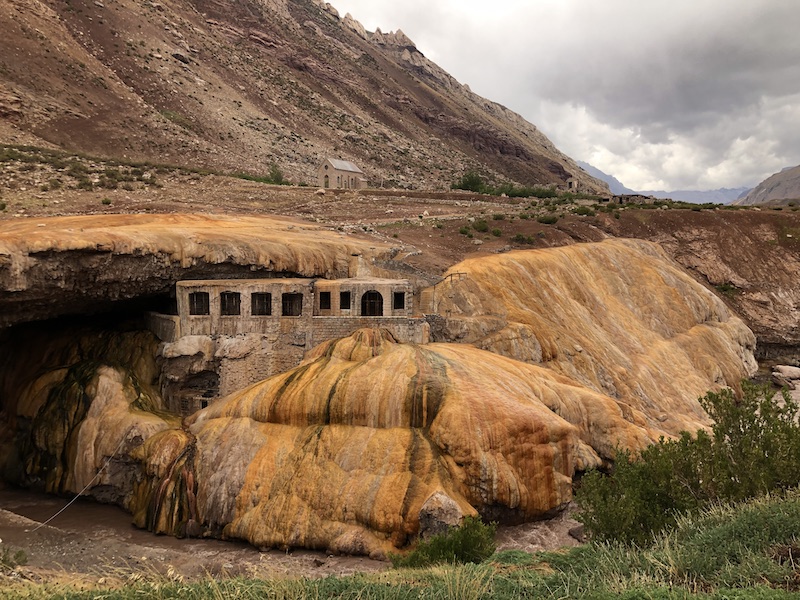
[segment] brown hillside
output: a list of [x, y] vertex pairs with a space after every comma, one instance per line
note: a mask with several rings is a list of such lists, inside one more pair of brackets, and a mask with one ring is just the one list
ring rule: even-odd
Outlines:
[[0, 142], [54, 146], [102, 156], [265, 174], [274, 162], [294, 181], [315, 184], [315, 169], [324, 157], [343, 157], [360, 163], [373, 185], [442, 189], [472, 167], [500, 181], [512, 180], [524, 184], [561, 184], [575, 175], [589, 191], [607, 187], [581, 170], [533, 126], [506, 108], [475, 95], [422, 55], [403, 33], [369, 33], [354, 19], [341, 19], [330, 5], [313, 0], [175, 0], [167, 2], [128, 0], [13, 0], [0, 5]]

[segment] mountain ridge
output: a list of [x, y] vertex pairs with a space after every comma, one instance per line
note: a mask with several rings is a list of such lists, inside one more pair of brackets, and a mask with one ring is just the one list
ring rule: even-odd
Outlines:
[[800, 166], [785, 168], [769, 177], [760, 183], [745, 196], [733, 204], [739, 205], [754, 205], [768, 203], [788, 204], [794, 201], [800, 201]]
[[509, 109], [475, 94], [426, 58], [403, 32], [369, 32], [349, 14], [342, 18], [332, 5], [316, 0], [225, 1], [217, 0], [177, 0], [173, 2], [20, 0], [0, 6], [0, 22], [6, 34], [0, 43], [0, 139], [9, 142], [47, 146], [97, 155], [230, 171], [266, 172], [275, 163], [296, 183], [314, 183], [316, 167], [326, 157], [341, 157], [358, 163], [375, 186], [444, 189], [468, 170], [478, 170], [490, 179], [530, 185], [564, 185], [573, 176], [587, 192], [607, 192], [605, 184], [581, 171], [572, 159], [560, 152], [537, 128]]
[[615, 177], [606, 173], [586, 162], [578, 160], [577, 164], [589, 174], [607, 183], [612, 193], [620, 195], [629, 194], [639, 194], [654, 197], [660, 199], [671, 199], [677, 201], [696, 203], [711, 203], [730, 204], [749, 192], [751, 188], [744, 187], [734, 188], [721, 188], [713, 190], [675, 190], [671, 191], [657, 190], [647, 190], [637, 191], [627, 187]]

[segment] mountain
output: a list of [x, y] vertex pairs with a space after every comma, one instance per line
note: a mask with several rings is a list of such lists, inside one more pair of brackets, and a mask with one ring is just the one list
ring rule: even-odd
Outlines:
[[476, 169], [490, 179], [527, 184], [563, 184], [574, 176], [585, 191], [605, 191], [605, 184], [585, 174], [533, 125], [505, 107], [474, 94], [422, 54], [403, 32], [369, 32], [348, 14], [343, 19], [331, 5], [320, 0], [69, 0], [17, 0], [0, 4], [0, 142], [55, 147], [91, 155], [220, 170], [267, 173], [274, 164], [295, 183], [315, 183], [316, 167], [327, 157], [350, 159], [364, 170], [373, 185], [443, 189], [467, 170]]
[[625, 186], [617, 179], [613, 176], [605, 173], [599, 169], [583, 161], [576, 161], [579, 166], [590, 175], [608, 184], [610, 191], [614, 194], [635, 194], [635, 191]]
[[782, 169], [759, 184], [747, 195], [734, 204], [741, 205], [750, 205], [767, 203], [782, 204], [787, 204], [791, 201], [800, 201], [800, 166]]
[[583, 161], [576, 161], [579, 166], [590, 175], [607, 183], [612, 193], [617, 194], [640, 194], [661, 199], [670, 199], [683, 202], [698, 203], [730, 204], [750, 191], [750, 188], [722, 188], [715, 190], [700, 191], [696, 190], [681, 190], [669, 191], [655, 190], [635, 191], [625, 186], [618, 179]]
[[744, 187], [738, 188], [721, 188], [714, 190], [676, 190], [672, 191], [654, 190], [647, 190], [639, 193], [653, 196], [660, 199], [671, 199], [677, 201], [702, 204], [704, 203], [725, 204], [730, 204], [737, 200], [741, 195], [749, 192], [750, 188]]

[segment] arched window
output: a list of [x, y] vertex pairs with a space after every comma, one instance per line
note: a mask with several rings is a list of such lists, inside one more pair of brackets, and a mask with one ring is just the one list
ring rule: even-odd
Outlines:
[[376, 291], [372, 290], [367, 292], [362, 296], [361, 303], [361, 316], [383, 316], [383, 299], [381, 294]]
[[329, 188], [330, 186], [330, 180], [328, 175], [326, 173], [324, 176], [324, 186], [325, 188]]

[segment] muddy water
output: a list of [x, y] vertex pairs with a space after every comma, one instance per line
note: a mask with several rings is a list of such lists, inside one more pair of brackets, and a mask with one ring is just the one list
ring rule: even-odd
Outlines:
[[261, 552], [248, 544], [215, 540], [181, 540], [166, 536], [159, 536], [133, 527], [129, 514], [114, 506], [102, 505], [87, 499], [80, 498], [46, 526], [38, 527], [67, 504], [69, 500], [6, 487], [0, 491], [0, 547], [25, 551], [29, 563], [22, 569], [35, 579], [51, 579], [56, 575], [79, 574], [98, 579], [112, 577], [124, 580], [143, 575], [190, 579], [202, 578], [208, 575], [223, 576], [243, 575], [258, 577], [315, 577], [376, 571], [388, 568], [390, 564], [361, 557], [337, 557], [318, 552], [304, 551], [284, 552], [276, 550]]
[[[302, 551], [285, 552], [274, 550], [262, 552], [248, 544], [215, 540], [179, 539], [153, 534], [133, 527], [130, 515], [119, 508], [80, 498], [46, 525], [39, 526], [64, 508], [70, 500], [0, 485], [0, 549], [24, 550], [29, 563], [20, 569], [23, 576], [38, 581], [73, 580], [77, 577], [91, 584], [111, 581], [126, 582], [142, 576], [191, 580], [212, 576], [219, 577], [241, 575], [253, 577], [318, 577], [380, 571], [390, 567], [389, 563], [370, 560], [363, 557], [330, 556], [322, 552]], [[549, 550], [579, 543], [567, 533], [578, 524], [568, 511], [552, 520], [499, 529], [497, 536], [498, 549], [519, 549], [527, 551]]]

